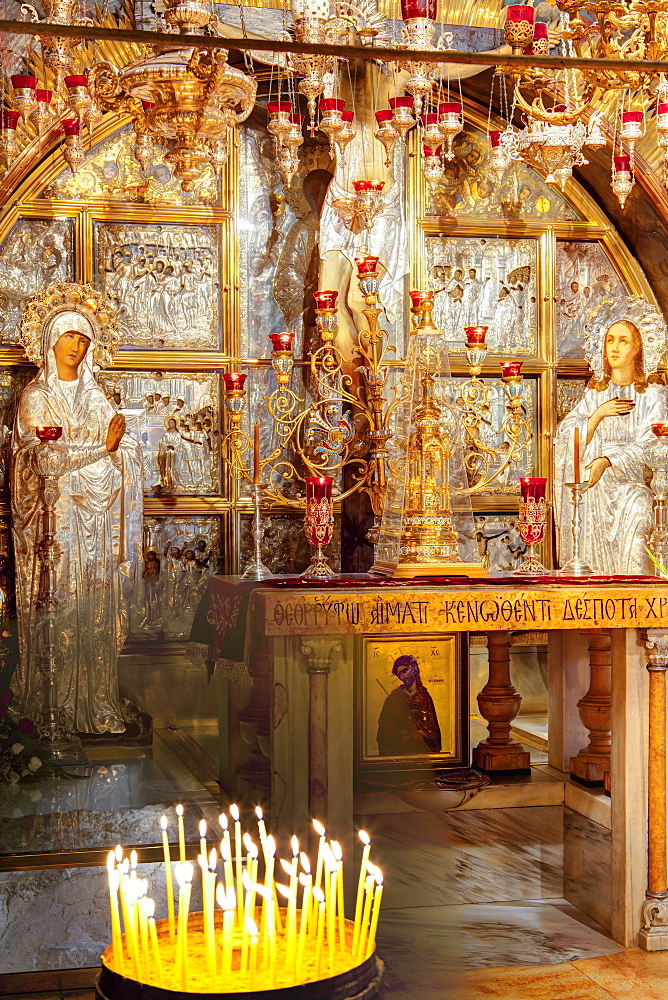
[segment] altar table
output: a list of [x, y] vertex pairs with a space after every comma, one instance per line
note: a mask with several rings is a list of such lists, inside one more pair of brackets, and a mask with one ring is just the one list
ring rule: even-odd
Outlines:
[[245, 699], [250, 712], [265, 709], [270, 717], [271, 799], [275, 822], [303, 830], [315, 816], [352, 835], [356, 726], [360, 644], [379, 638], [443, 637], [472, 632], [487, 635], [490, 677], [477, 698], [490, 734], [471, 752], [474, 766], [489, 774], [527, 771], [530, 757], [510, 731], [522, 701], [510, 677], [510, 643], [513, 632], [548, 633], [550, 764], [586, 785], [602, 784], [611, 789], [610, 824], [611, 850], [609, 925], [611, 936], [625, 946], [639, 943], [650, 951], [668, 949], [668, 902], [666, 860], [666, 734], [665, 674], [668, 667], [668, 587], [655, 577], [573, 579], [498, 577], [477, 580], [457, 578], [396, 581], [354, 575], [322, 582], [285, 578], [249, 584], [213, 577], [197, 612], [191, 635], [190, 657], [243, 678], [247, 671], [254, 676], [255, 693]]

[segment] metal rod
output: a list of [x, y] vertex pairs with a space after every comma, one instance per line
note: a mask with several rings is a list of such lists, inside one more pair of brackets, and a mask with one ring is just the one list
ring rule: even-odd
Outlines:
[[627, 73], [631, 70], [641, 70], [644, 75], [668, 73], [668, 60], [611, 59], [556, 56], [533, 56], [446, 50], [418, 50], [382, 47], [321, 44], [260, 38], [236, 38], [202, 35], [174, 35], [163, 32], [106, 28], [99, 26], [53, 24], [48, 22], [29, 22], [1, 19], [0, 32], [49, 37], [75, 38], [88, 41], [113, 41], [168, 48], [196, 46], [201, 49], [226, 49], [230, 50], [323, 55], [349, 60], [393, 62], [420, 62], [462, 65], [477, 65], [483, 67], [523, 68], [538, 67], [555, 70], [567, 68], [611, 71]]

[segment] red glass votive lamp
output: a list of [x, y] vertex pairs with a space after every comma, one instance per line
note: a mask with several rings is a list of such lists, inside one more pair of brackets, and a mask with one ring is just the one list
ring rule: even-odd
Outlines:
[[52, 91], [48, 90], [35, 90], [35, 97], [36, 101], [48, 104], [51, 103], [52, 97]]
[[503, 380], [517, 379], [522, 377], [521, 369], [524, 361], [515, 361], [513, 362], [500, 362], [501, 372], [501, 376]]
[[630, 157], [625, 155], [620, 156], [614, 156], [614, 168], [616, 173], [624, 172], [629, 173], [631, 169], [630, 164]]
[[507, 6], [504, 28], [505, 41], [515, 50], [522, 50], [533, 41], [534, 7], [523, 4]]
[[668, 437], [668, 423], [653, 423], [651, 426], [652, 431], [656, 437]]
[[346, 106], [346, 101], [341, 99], [332, 99], [334, 98], [326, 99], [324, 98], [319, 101], [319, 108], [321, 113], [342, 112]]
[[272, 344], [273, 351], [284, 352], [292, 352], [293, 334], [287, 331], [279, 333], [271, 334], [270, 333], [269, 338]]
[[440, 157], [442, 147], [439, 144], [437, 147], [433, 147], [423, 144], [423, 155], [426, 157]]
[[657, 106], [657, 124], [661, 125], [664, 127], [668, 126], [668, 103], [660, 102]]
[[519, 481], [522, 501], [526, 502], [530, 500], [537, 502], [545, 499], [547, 478], [535, 477], [520, 477]]
[[307, 477], [305, 481], [306, 483], [306, 498], [307, 502], [316, 500], [331, 499], [332, 495], [332, 491], [333, 477]]
[[336, 301], [339, 294], [337, 290], [322, 290], [314, 293], [314, 298], [316, 302], [316, 308], [321, 309], [336, 309]]
[[351, 183], [353, 187], [356, 192], [360, 192], [367, 191], [371, 189], [371, 182], [366, 180], [355, 180]]
[[393, 116], [393, 112], [388, 109], [383, 109], [375, 112], [375, 116], [378, 123], [381, 127], [385, 123], [392, 120]]
[[77, 88], [87, 88], [87, 78], [83, 75], [72, 75], [64, 78], [65, 86], [70, 90]]
[[247, 376], [245, 373], [224, 373], [223, 378], [225, 390], [226, 393], [244, 391], [244, 386]]
[[11, 75], [11, 82], [15, 91], [24, 90], [30, 90], [35, 91], [38, 79], [34, 76], [21, 74]]
[[486, 337], [488, 330], [488, 326], [468, 326], [464, 328], [466, 336], [466, 347], [476, 347], [485, 346], [486, 342]]
[[399, 108], [412, 109], [414, 102], [413, 98], [409, 96], [392, 97], [388, 101], [390, 108], [394, 111]]
[[458, 102], [443, 102], [438, 105], [439, 116], [456, 114], [459, 115], [462, 111], [462, 104]]
[[411, 299], [411, 305], [413, 309], [419, 309], [423, 302], [428, 300], [432, 300], [434, 295], [433, 291], [421, 290], [410, 290], [409, 295]]
[[377, 267], [379, 259], [380, 258], [369, 255], [364, 255], [363, 257], [355, 258], [355, 263], [357, 267], [359, 277], [378, 273], [377, 272]]
[[75, 118], [73, 119], [66, 119], [62, 121], [62, 128], [66, 136], [79, 136], [80, 132], [80, 121]]
[[369, 188], [367, 189], [378, 192], [382, 192], [385, 182], [381, 180], [374, 179], [369, 182]]
[[402, 0], [401, 5], [401, 11], [402, 19], [405, 21], [417, 18], [426, 18], [432, 21], [436, 19], [437, 9], [437, 0]]
[[545, 22], [535, 22], [533, 28], [533, 40], [531, 45], [529, 54], [538, 55], [547, 55], [549, 52], [549, 43], [547, 25]]
[[341, 118], [343, 122], [351, 123], [354, 119], [354, 111], [344, 110], [341, 114]]
[[489, 140], [491, 149], [498, 148], [501, 144], [501, 131], [497, 130], [493, 130], [489, 132]]
[[12, 131], [16, 130], [20, 114], [19, 112], [8, 109], [3, 109], [1, 123], [2, 129]]
[[35, 431], [37, 438], [41, 441], [55, 441], [61, 439], [63, 428], [59, 426], [36, 426]]
[[268, 114], [289, 114], [294, 110], [290, 101], [274, 101], [272, 102], [268, 102], [267, 107]]

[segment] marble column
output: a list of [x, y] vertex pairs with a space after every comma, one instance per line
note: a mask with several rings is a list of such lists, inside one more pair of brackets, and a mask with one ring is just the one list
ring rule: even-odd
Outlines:
[[639, 945], [647, 951], [659, 951], [668, 950], [668, 878], [666, 858], [667, 841], [666, 826], [666, 673], [668, 667], [668, 633], [657, 630], [647, 630], [646, 639], [649, 682], [648, 801], [648, 870], [646, 898], [642, 908], [642, 925], [638, 935]]
[[302, 638], [301, 652], [306, 664], [306, 670], [309, 680], [309, 732], [308, 737], [309, 769], [308, 780], [310, 816], [326, 825], [328, 805], [328, 680], [333, 658], [341, 653], [341, 642], [331, 638]]
[[521, 704], [521, 696], [512, 684], [510, 674], [510, 633], [505, 631], [487, 633], [488, 651], [488, 681], [477, 696], [480, 713], [488, 724], [489, 736], [473, 750], [472, 758], [474, 766], [488, 773], [528, 772], [530, 768], [530, 756], [520, 743], [510, 736], [511, 724], [518, 714]]
[[589, 786], [603, 785], [605, 773], [610, 771], [611, 742], [611, 641], [609, 632], [605, 630], [582, 630], [588, 638], [589, 662], [589, 687], [586, 693], [577, 703], [580, 718], [589, 735], [589, 744], [570, 759], [570, 774], [578, 781]]

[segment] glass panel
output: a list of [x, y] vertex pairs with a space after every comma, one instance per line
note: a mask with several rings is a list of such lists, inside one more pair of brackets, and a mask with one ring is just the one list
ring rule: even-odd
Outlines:
[[583, 346], [584, 326], [590, 312], [606, 297], [619, 297], [627, 293], [627, 288], [620, 278], [604, 249], [598, 243], [572, 242], [557, 243], [556, 291], [557, 295], [557, 347], [558, 357], [580, 359], [584, 357]]
[[537, 349], [536, 270], [536, 240], [484, 239], [435, 236], [426, 238], [427, 287], [434, 290], [434, 317], [436, 325], [445, 331], [451, 352], [464, 352], [464, 325], [488, 325], [487, 344], [490, 352], [529, 355], [535, 354]]
[[47, 219], [21, 218], [14, 225], [0, 247], [0, 344], [18, 344], [20, 339], [19, 325], [23, 308], [28, 299], [52, 282], [60, 280], [72, 280], [74, 276], [73, 233], [73, 220], [65, 218]]
[[[311, 559], [311, 549], [304, 533], [304, 514], [291, 515], [263, 513], [264, 530], [262, 544], [262, 559], [275, 575], [299, 574], [307, 568]], [[253, 517], [243, 515], [241, 519], [241, 547], [240, 570], [242, 573], [254, 554], [253, 523]], [[341, 534], [340, 518], [336, 517], [332, 531], [332, 541], [325, 551], [330, 565], [336, 572], [340, 572]]]
[[517, 514], [505, 513], [501, 514], [474, 514], [474, 537], [460, 537], [460, 552], [466, 561], [480, 560], [485, 568], [494, 572], [509, 572], [519, 567], [527, 545], [520, 539], [517, 525], [518, 521]]
[[69, 168], [64, 169], [42, 192], [42, 198], [87, 202], [92, 199], [103, 199], [107, 201], [176, 206], [181, 205], [220, 205], [219, 185], [212, 167], [204, 167], [191, 192], [184, 192], [178, 179], [174, 178], [170, 167], [164, 160], [164, 150], [156, 149], [148, 173], [144, 173], [134, 156], [134, 133], [132, 125], [127, 125], [93, 147], [83, 161], [74, 176]]
[[454, 159], [444, 164], [444, 177], [433, 192], [427, 191], [427, 214], [457, 218], [502, 219], [511, 221], [520, 219], [557, 220], [575, 221], [581, 218], [554, 187], [547, 185], [539, 175], [521, 163], [511, 163], [500, 184], [489, 171], [489, 149], [486, 136], [479, 130], [467, 125], [465, 131], [453, 141]]
[[212, 373], [191, 374], [168, 372], [113, 372], [100, 373], [99, 382], [111, 402], [126, 416], [127, 432], [142, 444], [145, 462], [145, 489], [155, 495], [202, 494], [216, 493], [219, 489], [219, 375]]
[[194, 614], [210, 574], [217, 572], [222, 557], [220, 517], [194, 516], [144, 517], [144, 567], [134, 592], [130, 612], [130, 635], [135, 638], [156, 637], [172, 640], [188, 638]]
[[95, 273], [100, 286], [112, 299], [118, 307], [122, 345], [158, 348], [207, 350], [218, 348], [220, 343], [220, 296], [219, 227], [207, 225], [190, 226], [141, 224], [116, 224], [101, 222], [94, 225]]

